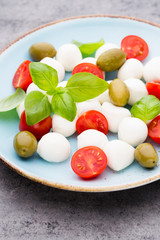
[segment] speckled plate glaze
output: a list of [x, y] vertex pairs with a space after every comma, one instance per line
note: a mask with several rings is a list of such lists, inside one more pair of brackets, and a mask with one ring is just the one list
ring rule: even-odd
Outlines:
[[[34, 43], [41, 41], [46, 41], [52, 43], [56, 49], [64, 43], [70, 43], [74, 39], [84, 42], [90, 42], [97, 41], [103, 37], [105, 41], [114, 43], [120, 46], [121, 39], [127, 35], [137, 35], [145, 39], [149, 46], [150, 52], [144, 63], [153, 57], [160, 55], [160, 50], [159, 46], [160, 40], [160, 30], [158, 25], [145, 21], [137, 19], [117, 16], [96, 15], [92, 16], [84, 16], [66, 19], [50, 23], [33, 30], [17, 39], [6, 48], [1, 51], [0, 60], [0, 79], [1, 83], [0, 94], [1, 98], [11, 94], [15, 91], [12, 87], [12, 78], [18, 66], [26, 59], [30, 59], [28, 52], [29, 47]], [[27, 160], [23, 160], [17, 156], [13, 148], [13, 139], [18, 131], [19, 120], [16, 111], [14, 110], [6, 113], [0, 113], [0, 156], [2, 161], [20, 174], [28, 178], [46, 185], [67, 190], [89, 192], [103, 192], [120, 190], [132, 188], [152, 182], [160, 178], [160, 167], [158, 166], [151, 170], [144, 169], [135, 162], [127, 168], [119, 172], [114, 172], [108, 168], [97, 178], [90, 180], [83, 180], [73, 173], [70, 164], [71, 156], [77, 149], [76, 138], [76, 134], [69, 138], [72, 150], [69, 158], [65, 161], [59, 164], [49, 163], [43, 160], [37, 155]], [[117, 138], [117, 135], [113, 134], [108, 134], [109, 140]], [[160, 156], [158, 144], [153, 143]], [[71, 74], [66, 74], [65, 81], [69, 76]], [[113, 78], [111, 75], [106, 78]]]

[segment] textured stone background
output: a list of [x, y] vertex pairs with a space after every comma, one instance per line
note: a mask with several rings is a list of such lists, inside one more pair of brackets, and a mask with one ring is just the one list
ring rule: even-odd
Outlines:
[[[70, 239], [82, 240], [86, 239], [91, 240], [118, 239], [125, 240], [145, 239], [146, 240], [160, 240], [160, 181], [135, 189], [120, 192], [106, 193], [81, 193], [64, 191], [44, 186], [33, 182], [20, 176], [1, 163], [0, 164], [0, 239], [5, 240], [15, 240], [19, 239], [23, 240], [30, 239], [46, 240], [50, 239], [65, 240], [72, 240]], [[154, 0], [78, 0], [23, 0], [19, 1], [15, 0], [0, 0], [0, 47], [1, 49], [17, 37], [31, 29], [45, 23], [62, 18], [79, 15], [94, 14], [110, 14], [132, 16], [153, 21], [160, 24], [160, 0]]]

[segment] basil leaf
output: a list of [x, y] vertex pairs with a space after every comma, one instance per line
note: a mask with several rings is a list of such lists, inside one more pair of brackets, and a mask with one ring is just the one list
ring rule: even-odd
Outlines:
[[26, 97], [24, 105], [25, 105], [26, 121], [29, 126], [31, 126], [43, 120], [51, 114], [51, 106], [48, 100], [48, 97], [39, 91], [31, 91]]
[[0, 112], [5, 112], [11, 110], [15, 108], [23, 101], [25, 97], [25, 93], [24, 90], [20, 89], [22, 88], [17, 88], [16, 92], [13, 94], [9, 96], [2, 99], [0, 99]]
[[109, 85], [106, 81], [90, 73], [84, 72], [80, 73], [77, 73], [75, 74], [69, 79], [65, 88], [67, 89], [74, 100], [76, 102], [80, 102], [97, 97], [99, 95], [108, 89]]
[[43, 63], [37, 62], [33, 62], [29, 64], [29, 68], [32, 79], [33, 82], [41, 89], [49, 92], [54, 90], [56, 87], [58, 83], [58, 78], [57, 71], [53, 68]]
[[68, 93], [65, 88], [64, 91], [62, 88], [56, 91], [58, 92], [53, 96], [51, 104], [52, 110], [53, 112], [70, 121], [73, 121], [76, 115], [77, 110], [76, 105], [73, 99], [69, 93]]
[[150, 95], [148, 95], [143, 97], [132, 106], [131, 110], [131, 114], [135, 117], [139, 118], [145, 122], [146, 124], [147, 122], [147, 121], [152, 119], [157, 116], [160, 112], [160, 103], [159, 99], [154, 96]]
[[79, 47], [80, 50], [84, 58], [84, 56], [87, 56], [92, 55], [96, 50], [104, 44], [104, 42], [103, 37], [100, 41], [92, 43], [82, 43], [75, 40], [72, 40], [72, 43]]

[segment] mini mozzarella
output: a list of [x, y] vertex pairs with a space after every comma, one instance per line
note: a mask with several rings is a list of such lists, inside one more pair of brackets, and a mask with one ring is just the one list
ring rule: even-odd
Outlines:
[[56, 114], [54, 114], [52, 118], [52, 126], [53, 132], [57, 132], [61, 134], [66, 137], [68, 137], [72, 135], [76, 132], [76, 125], [77, 117], [75, 117], [75, 118], [72, 122], [67, 120], [64, 118]]
[[26, 94], [28, 94], [33, 91], [39, 91], [43, 93], [44, 94], [47, 92], [39, 88], [36, 84], [32, 83], [28, 86], [28, 87], [26, 91]]
[[113, 104], [108, 102], [104, 102], [102, 105], [102, 114], [104, 114], [108, 121], [108, 127], [109, 127], [108, 129], [112, 132], [116, 133], [118, 132], [118, 128], [121, 121], [126, 117], [131, 117], [131, 114], [129, 110], [125, 108], [121, 107], [118, 107], [114, 105]]
[[82, 60], [82, 55], [79, 49], [76, 45], [72, 44], [65, 44], [63, 45], [57, 50], [56, 59], [58, 61], [62, 64], [66, 72], [67, 71], [69, 72], [72, 71], [75, 66]]
[[51, 162], [61, 162], [65, 160], [69, 157], [70, 153], [70, 144], [68, 140], [62, 135], [58, 133], [55, 133], [52, 132], [45, 134], [40, 140], [38, 144], [37, 153], [45, 160]]
[[57, 86], [58, 87], [66, 87], [68, 81], [61, 81], [63, 82], [59, 82]]
[[134, 153], [135, 149], [132, 146], [125, 142], [118, 140], [114, 140], [109, 142], [106, 145], [104, 151], [107, 157], [108, 161], [108, 166], [115, 171], [119, 171], [129, 166], [134, 160]]
[[[109, 89], [108, 89], [105, 91], [97, 97], [94, 99], [96, 99], [101, 103], [99, 104], [103, 104], [105, 102], [112, 102], [110, 100], [109, 93]], [[106, 81], [110, 84], [112, 81]]]
[[77, 139], [78, 149], [88, 146], [96, 146], [102, 149], [103, 150], [105, 145], [108, 143], [108, 139], [106, 135], [103, 133], [97, 130], [91, 129], [87, 129], [89, 130], [84, 131], [79, 135], [78, 135]]
[[145, 81], [148, 82], [154, 81], [155, 82], [159, 82], [160, 84], [160, 57], [156, 57], [154, 58], [153, 58], [147, 63], [146, 64], [144, 67], [143, 76]]
[[134, 78], [141, 79], [143, 74], [143, 65], [139, 60], [132, 58], [130, 59], [128, 59], [122, 66], [118, 71], [118, 74], [117, 75], [119, 79], [123, 81], [130, 78]]
[[106, 43], [99, 48], [97, 50], [95, 54], [95, 58], [97, 58], [97, 60], [99, 56], [106, 51], [114, 48], [119, 48], [116, 44], [110, 43]]
[[56, 60], [52, 58], [48, 57], [43, 58], [40, 62], [46, 64], [51, 67], [55, 69], [57, 71], [58, 77], [58, 81], [61, 82], [64, 78], [65, 74], [65, 70], [62, 64]]
[[24, 105], [24, 101], [20, 103], [16, 108], [16, 110], [18, 114], [19, 118], [20, 118], [22, 113], [25, 109]]
[[101, 105], [98, 100], [95, 99], [91, 100], [93, 99], [89, 100], [75, 104], [77, 105], [77, 115], [78, 117], [82, 115], [84, 113], [90, 110], [95, 110], [101, 112], [102, 108], [101, 110]]
[[126, 117], [128, 118], [124, 118], [119, 125], [118, 130], [118, 138], [123, 141], [124, 141], [133, 146], [136, 146], [142, 143], [146, 140], [148, 133], [148, 129], [145, 123], [141, 120], [137, 118], [131, 117]]
[[126, 84], [129, 91], [130, 95], [128, 102], [128, 104], [132, 106], [133, 104], [134, 106], [134, 103], [138, 101], [143, 97], [148, 94], [148, 92], [146, 88], [146, 85], [140, 80], [135, 78], [131, 78], [124, 81], [125, 85]]

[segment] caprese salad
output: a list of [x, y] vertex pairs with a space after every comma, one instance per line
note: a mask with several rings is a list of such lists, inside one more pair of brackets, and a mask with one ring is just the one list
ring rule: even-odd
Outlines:
[[[148, 56], [149, 49], [147, 43], [142, 38], [132, 35], [124, 37], [121, 42], [121, 48], [113, 43], [105, 43], [103, 39], [97, 42], [87, 43], [83, 43], [73, 40], [73, 42], [65, 44], [56, 50], [50, 43], [42, 42], [33, 44], [29, 50], [30, 55], [33, 61], [25, 60], [18, 68], [13, 78], [12, 84], [17, 90], [13, 95], [0, 100], [0, 111], [8, 111], [16, 107], [17, 112], [20, 118], [19, 127], [20, 132], [15, 136], [13, 144], [15, 150], [20, 157], [26, 158], [30, 157], [37, 151], [40, 157], [49, 162], [59, 162], [64, 161], [69, 157], [71, 148], [70, 144], [67, 138], [77, 132], [77, 145], [78, 149], [71, 158], [71, 166], [74, 172], [79, 176], [83, 178], [92, 178], [98, 176], [108, 167], [115, 171], [119, 171], [129, 166], [136, 159], [143, 167], [150, 168], [156, 166], [159, 158], [158, 154], [152, 144], [145, 142], [148, 136], [157, 143], [160, 144], [160, 56], [153, 58], [144, 65], [141, 61]], [[106, 73], [117, 70], [117, 79], [108, 79]], [[117, 133], [117, 139], [110, 141], [107, 136], [108, 131], [113, 133]], [[66, 72], [72, 72], [72, 76], [67, 81], [63, 81]]]

